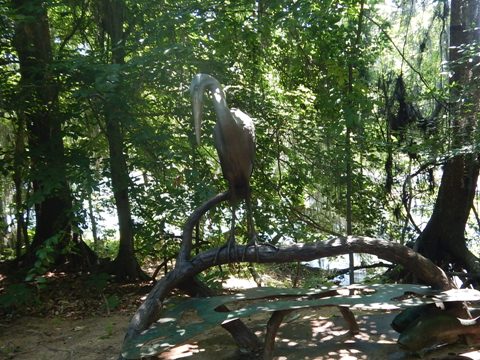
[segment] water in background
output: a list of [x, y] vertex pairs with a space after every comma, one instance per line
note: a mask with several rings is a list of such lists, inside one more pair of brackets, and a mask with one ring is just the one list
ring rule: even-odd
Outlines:
[[[349, 262], [348, 255], [341, 255], [334, 257], [327, 257], [314, 260], [307, 262], [302, 263], [309, 267], [316, 268], [320, 268], [324, 270], [341, 270], [349, 268]], [[348, 273], [334, 277], [333, 281], [339, 285], [344, 286], [350, 284], [350, 277]], [[367, 275], [366, 269], [360, 269], [354, 271], [354, 282], [359, 283], [363, 282]], [[361, 261], [365, 261], [364, 256], [360, 257], [360, 254], [354, 254], [354, 265], [356, 266], [360, 265]], [[372, 256], [372, 259], [368, 259], [368, 264], [376, 261], [376, 257]]]

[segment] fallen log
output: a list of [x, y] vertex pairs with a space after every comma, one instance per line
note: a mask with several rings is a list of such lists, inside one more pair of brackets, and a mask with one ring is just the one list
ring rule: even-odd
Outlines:
[[480, 317], [473, 319], [461, 319], [447, 312], [443, 311], [435, 313], [428, 313], [420, 318], [411, 326], [401, 333], [398, 342], [403, 348], [411, 352], [418, 352], [429, 348], [438, 345], [455, 343], [462, 339], [469, 343], [469, 337], [478, 341], [480, 330]]

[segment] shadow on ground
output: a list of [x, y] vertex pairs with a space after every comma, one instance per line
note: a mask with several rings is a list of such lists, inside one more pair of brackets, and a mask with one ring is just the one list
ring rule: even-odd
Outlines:
[[[371, 359], [386, 359], [395, 360], [420, 359], [404, 352], [396, 345], [397, 333], [390, 328], [390, 323], [395, 314], [367, 313], [355, 313], [362, 332], [354, 337], [348, 336], [343, 319], [335, 307], [315, 310], [304, 310], [286, 318], [277, 335], [275, 359], [282, 360]], [[31, 360], [116, 360], [131, 314], [114, 314], [110, 316], [99, 316], [82, 319], [23, 317], [9, 323], [0, 322], [0, 359]], [[169, 350], [157, 358], [164, 360], [239, 360], [252, 359], [239, 353], [230, 335], [219, 326], [185, 344]], [[427, 354], [423, 359], [444, 359], [448, 355], [466, 354], [466, 359], [480, 359], [480, 351], [460, 345], [441, 348]], [[247, 319], [246, 323], [254, 329], [258, 336], [262, 337], [269, 314], [265, 313], [253, 318]], [[457, 356], [448, 359], [462, 359]]]
[[[355, 313], [361, 330], [359, 334], [352, 337], [346, 331], [346, 325], [340, 314], [336, 314], [335, 308], [325, 308], [320, 310], [307, 310], [297, 313], [293, 318], [287, 319], [278, 332], [274, 354], [276, 360], [288, 360], [379, 359], [399, 360], [412, 359], [420, 359], [418, 355], [406, 353], [398, 347], [396, 341], [399, 335], [389, 326], [396, 313], [383, 314], [377, 313]], [[159, 358], [163, 360], [185, 359], [192, 360], [233, 360], [249, 358], [239, 354], [233, 341], [227, 332], [219, 327], [212, 331], [182, 345], [163, 353]], [[456, 345], [443, 347], [427, 352], [422, 359], [480, 359], [480, 350], [467, 347], [466, 345]], [[268, 319], [265, 315], [264, 319], [250, 319], [246, 321], [256, 332], [259, 337], [264, 336], [264, 329]], [[462, 353], [464, 357], [459, 357]]]

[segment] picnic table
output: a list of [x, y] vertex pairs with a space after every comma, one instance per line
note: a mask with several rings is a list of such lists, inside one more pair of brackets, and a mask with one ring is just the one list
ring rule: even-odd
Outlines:
[[253, 288], [233, 294], [201, 298], [189, 298], [170, 307], [166, 306], [159, 319], [148, 329], [124, 344], [121, 355], [126, 359], [137, 359], [158, 354], [168, 349], [186, 342], [192, 338], [226, 322], [252, 316], [259, 313], [272, 313], [267, 325], [263, 349], [263, 359], [272, 359], [277, 331], [286, 315], [299, 310], [326, 307], [337, 307], [348, 324], [348, 330], [353, 334], [358, 333], [359, 329], [353, 312], [357, 310], [384, 311], [403, 309], [429, 304], [451, 302], [480, 302], [480, 292], [475, 290], [461, 289], [454, 289], [446, 291], [435, 290], [427, 286], [408, 284], [379, 284], [377, 285], [354, 285], [343, 287], [323, 287], [314, 289], [294, 288], [277, 288], [265, 287]]

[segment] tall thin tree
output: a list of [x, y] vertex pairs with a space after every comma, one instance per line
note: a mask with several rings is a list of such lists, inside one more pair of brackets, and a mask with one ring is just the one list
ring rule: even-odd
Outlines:
[[109, 36], [111, 53], [110, 62], [111, 67], [110, 90], [105, 94], [103, 107], [106, 124], [106, 133], [109, 149], [111, 178], [119, 225], [120, 241], [118, 254], [112, 265], [111, 272], [115, 273], [118, 277], [127, 280], [132, 280], [146, 277], [136, 260], [134, 246], [134, 232], [129, 195], [129, 186], [131, 182], [128, 171], [126, 151], [124, 143], [124, 135], [122, 129], [122, 124], [128, 115], [128, 110], [122, 88], [122, 68], [125, 64], [125, 43], [127, 35], [124, 31], [126, 6], [124, 0], [102, 0], [98, 4], [102, 30]]

